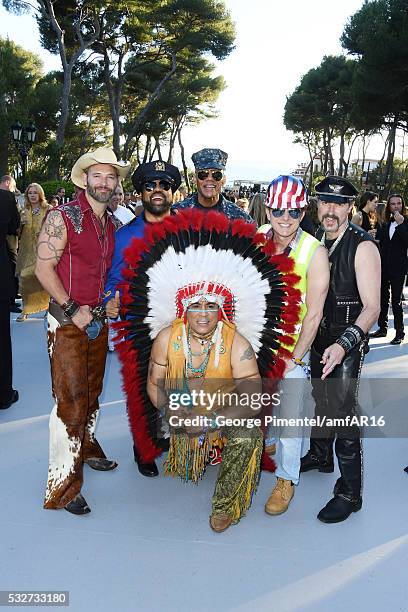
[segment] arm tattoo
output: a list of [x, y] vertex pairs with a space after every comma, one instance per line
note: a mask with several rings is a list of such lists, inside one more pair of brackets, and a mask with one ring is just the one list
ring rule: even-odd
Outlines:
[[60, 248], [55, 244], [55, 240], [62, 240], [65, 235], [65, 224], [62, 216], [59, 211], [51, 211], [47, 217], [42, 230], [43, 238], [38, 242], [37, 249], [37, 256], [40, 261], [50, 261], [54, 260], [57, 264], [60, 261], [64, 248]]
[[50, 211], [46, 219], [44, 226], [44, 232], [50, 237], [54, 237], [58, 239], [63, 239], [65, 230], [65, 224], [62, 216], [59, 211]]
[[249, 344], [242, 355], [241, 354], [240, 361], [248, 360], [251, 360], [255, 355], [255, 354], [251, 346]]

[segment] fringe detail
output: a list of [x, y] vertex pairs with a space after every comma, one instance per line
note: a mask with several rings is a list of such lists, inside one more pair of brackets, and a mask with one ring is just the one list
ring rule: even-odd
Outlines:
[[224, 445], [224, 441], [217, 432], [207, 432], [200, 444], [200, 438], [196, 436], [192, 437], [187, 434], [172, 434], [170, 437], [170, 443], [168, 456], [164, 464], [165, 475], [169, 475], [174, 477], [178, 476], [185, 482], [191, 481], [197, 483], [204, 475], [206, 468], [210, 461], [210, 453], [213, 447], [218, 447], [221, 451]]
[[190, 480], [196, 483], [201, 479], [209, 462], [209, 454], [211, 449], [211, 445], [207, 433], [202, 444], [200, 446], [198, 437], [191, 438], [186, 434], [173, 434], [170, 438], [170, 443], [168, 457], [164, 464], [165, 475], [178, 476], [186, 482]]
[[216, 331], [213, 337], [213, 341], [215, 341], [214, 360], [214, 367], [218, 369], [220, 357], [220, 353], [222, 338], [222, 331], [223, 325], [222, 321], [218, 321]]
[[240, 483], [239, 484], [231, 497], [226, 500], [231, 509], [229, 513], [232, 517], [234, 522], [237, 522], [245, 515], [251, 504], [253, 496], [256, 491], [258, 485], [260, 473], [260, 459], [262, 451], [262, 440], [259, 440], [254, 450], [248, 463]]

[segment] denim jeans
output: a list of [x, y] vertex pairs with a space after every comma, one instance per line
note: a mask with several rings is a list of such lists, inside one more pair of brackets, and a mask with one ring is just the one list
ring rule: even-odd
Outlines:
[[[304, 447], [310, 442], [306, 438], [302, 426], [279, 425], [270, 428], [266, 444], [276, 443], [276, 453], [275, 460], [277, 465], [276, 476], [287, 480], [291, 480], [296, 486], [299, 482], [300, 464], [300, 458], [308, 450]], [[307, 379], [307, 375], [302, 366], [297, 366], [286, 374], [280, 384], [281, 403], [277, 410], [273, 413], [277, 418], [286, 419], [304, 418], [304, 401], [305, 383]], [[308, 362], [308, 356], [306, 356], [305, 361]]]

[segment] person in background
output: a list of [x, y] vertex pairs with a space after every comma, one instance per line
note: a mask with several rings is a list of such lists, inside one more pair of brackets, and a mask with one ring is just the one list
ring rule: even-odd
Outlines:
[[255, 193], [250, 200], [248, 214], [253, 218], [258, 228], [268, 223], [268, 219], [266, 214], [266, 210], [264, 205], [266, 198], [266, 193]]
[[246, 212], [248, 212], [249, 206], [249, 202], [247, 198], [245, 197], [241, 198], [240, 198], [236, 201], [236, 205], [242, 210]]
[[0, 182], [0, 410], [8, 409], [13, 403], [18, 401], [19, 397], [17, 390], [13, 389], [12, 382], [12, 349], [10, 329], [10, 301], [14, 302], [15, 291], [14, 272], [12, 261], [8, 252], [7, 237], [16, 235], [20, 224], [20, 218], [13, 192], [15, 184], [14, 179], [9, 175], [4, 175]]
[[127, 207], [128, 208], [132, 205], [131, 196], [132, 195], [131, 192], [124, 192], [124, 196], [123, 205]]
[[185, 185], [181, 185], [178, 190], [179, 193], [181, 197], [180, 196], [180, 201], [181, 201], [187, 198], [189, 194], [188, 193], [187, 187]]
[[[313, 225], [313, 231], [312, 235], [314, 236], [320, 224], [318, 217], [317, 201], [317, 197], [309, 197], [305, 215], [308, 219]], [[304, 227], [300, 226], [306, 231], [310, 231]]]
[[25, 207], [21, 214], [21, 222], [22, 226], [21, 230], [19, 247], [16, 266], [16, 272], [19, 277], [20, 287], [20, 291], [22, 298], [23, 311], [16, 319], [17, 322], [22, 322], [26, 320], [30, 314], [46, 311], [48, 307], [49, 295], [44, 291], [35, 274], [36, 254], [36, 249], [38, 237], [45, 217], [49, 208], [43, 189], [38, 183], [31, 183], [27, 188], [25, 192]]
[[64, 204], [65, 202], [65, 188], [63, 187], [59, 187], [56, 191], [56, 195], [59, 199], [60, 204]]
[[379, 229], [385, 222], [385, 216], [386, 202], [379, 202], [377, 205], [376, 211], [377, 223], [377, 234]]
[[135, 215], [127, 207], [123, 205], [124, 199], [124, 194], [122, 186], [119, 183], [110, 199], [109, 208], [116, 219], [120, 222], [120, 226], [127, 224], [135, 218]]
[[377, 218], [376, 211], [378, 203], [378, 194], [371, 191], [365, 191], [360, 198], [359, 210], [352, 218], [352, 223], [359, 226], [366, 231], [373, 237], [376, 237], [377, 227]]
[[60, 205], [60, 198], [56, 195], [54, 195], [50, 197], [48, 201], [49, 205], [51, 208], [55, 208], [56, 206]]
[[[10, 312], [17, 313], [21, 313], [21, 309], [16, 302], [16, 299], [18, 295], [18, 278], [16, 275], [16, 265], [18, 249], [18, 229], [13, 233], [6, 235], [6, 243], [9, 260], [12, 270], [14, 281], [14, 291], [12, 296], [10, 299]], [[16, 190], [16, 184], [14, 178], [9, 175], [4, 175], [0, 181], [0, 193], [2, 196], [1, 200], [6, 201], [13, 201], [17, 205], [15, 196]], [[12, 194], [12, 198], [3, 192], [8, 192]], [[20, 214], [19, 216], [19, 224], [20, 226]], [[2, 204], [0, 201], [0, 207]]]
[[373, 338], [386, 337], [388, 325], [388, 312], [391, 293], [391, 304], [394, 317], [395, 337], [389, 344], [400, 345], [405, 338], [403, 317], [402, 298], [403, 289], [408, 265], [407, 251], [408, 247], [408, 223], [406, 207], [403, 196], [399, 194], [393, 194], [388, 197], [385, 212], [386, 223], [377, 231], [377, 238], [381, 256], [381, 310], [378, 320], [378, 330], [369, 336]]

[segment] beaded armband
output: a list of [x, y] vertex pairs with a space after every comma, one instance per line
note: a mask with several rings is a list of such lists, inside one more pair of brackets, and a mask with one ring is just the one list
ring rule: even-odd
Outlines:
[[365, 334], [359, 326], [355, 325], [348, 326], [343, 333], [336, 341], [344, 350], [346, 354], [348, 353], [356, 346], [365, 338]]

